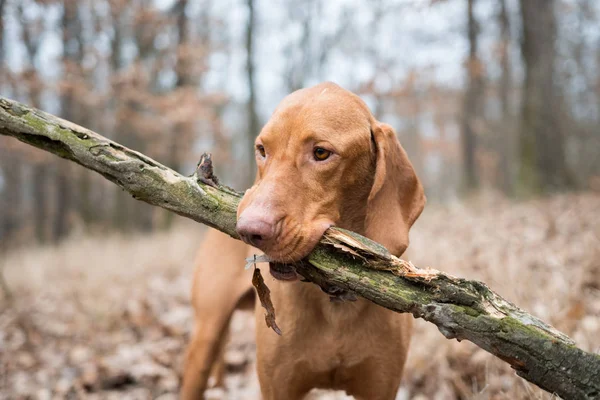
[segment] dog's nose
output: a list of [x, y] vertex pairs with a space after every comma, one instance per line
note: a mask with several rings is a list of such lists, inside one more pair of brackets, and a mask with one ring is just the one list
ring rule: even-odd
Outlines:
[[236, 230], [240, 236], [241, 239], [245, 242], [256, 247], [261, 248], [275, 236], [275, 224], [266, 218], [246, 216], [247, 215], [242, 214], [237, 223]]

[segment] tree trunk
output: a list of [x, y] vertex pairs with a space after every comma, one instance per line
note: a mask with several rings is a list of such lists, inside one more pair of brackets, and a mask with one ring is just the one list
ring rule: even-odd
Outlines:
[[7, 245], [12, 242], [16, 234], [22, 227], [23, 223], [22, 206], [23, 202], [22, 187], [23, 178], [22, 176], [23, 170], [19, 157], [0, 149], [0, 157], [2, 158], [1, 169], [3, 182], [0, 200], [0, 205], [2, 210], [0, 224], [0, 250], [4, 250], [3, 244]]
[[69, 212], [71, 208], [71, 178], [68, 164], [61, 162], [56, 166], [55, 181], [54, 186], [55, 184], [56, 201], [54, 213], [54, 221], [52, 227], [52, 239], [55, 243], [67, 236], [69, 231]]
[[[189, 49], [188, 19], [186, 15], [186, 8], [189, 0], [178, 0], [177, 7], [177, 15], [178, 36], [177, 63], [175, 68], [177, 76], [175, 87], [180, 88], [193, 85], [193, 78], [191, 74], [191, 67]], [[190, 131], [193, 127], [188, 120], [177, 123], [175, 128], [171, 134], [169, 145], [170, 150], [168, 157], [170, 167], [177, 171], [181, 171], [181, 161], [182, 155], [179, 146], [183, 141], [177, 139], [176, 135], [189, 135]]]
[[93, 187], [92, 181], [93, 177], [88, 171], [80, 171], [78, 179], [79, 181], [79, 186], [77, 196], [78, 200], [77, 209], [78, 207], [78, 212], [83, 222], [88, 226], [94, 224], [98, 218], [94, 210]]
[[[18, 167], [17, 163], [8, 160], [8, 154], [1, 154], [4, 153], [0, 147], [0, 176], [2, 177], [3, 185], [0, 190], [0, 204], [3, 210], [7, 210], [1, 215], [0, 226], [0, 243], [2, 242], [6, 243], [14, 230], [13, 225], [15, 224], [12, 213], [9, 212], [12, 200], [10, 197], [9, 178], [7, 175], [13, 171], [12, 168], [16, 168]], [[6, 0], [0, 0], [0, 85], [4, 84], [4, 76], [3, 76], [5, 68], [4, 61], [5, 53], [4, 30], [4, 15]]]
[[176, 7], [177, 12], [178, 46], [177, 63], [175, 69], [177, 77], [175, 85], [177, 87], [183, 87], [192, 85], [195, 83], [193, 78], [191, 60], [188, 53], [189, 49], [186, 47], [190, 45], [189, 36], [188, 19], [186, 13], [186, 9], [188, 4], [188, 0], [178, 0]]
[[254, 0], [247, 0], [248, 14], [248, 18], [246, 30], [246, 72], [249, 92], [248, 96], [247, 107], [248, 126], [245, 139], [245, 149], [244, 153], [247, 154], [247, 167], [245, 172], [243, 184], [248, 187], [251, 186], [255, 175], [256, 168], [254, 160], [255, 149], [254, 148], [254, 141], [260, 130], [260, 123], [258, 118], [256, 100], [256, 90], [254, 72], [255, 68], [254, 61], [254, 40], [255, 18]]
[[[50, 223], [48, 216], [49, 212], [49, 194], [47, 181], [52, 178], [52, 174], [49, 168], [50, 162], [43, 156], [42, 159], [31, 167], [33, 200], [32, 209], [35, 236], [39, 243], [44, 243], [48, 240]], [[39, 79], [38, 72], [35, 67], [35, 60], [37, 56], [39, 48], [39, 40], [31, 34], [29, 25], [25, 23], [22, 27], [22, 39], [25, 46], [28, 59], [28, 64], [27, 68], [23, 73], [23, 79], [28, 85], [28, 95], [32, 106], [37, 108], [41, 107], [41, 100], [42, 84]], [[23, 6], [21, 3], [18, 8], [18, 15], [21, 20], [25, 20]]]
[[482, 104], [484, 100], [483, 95], [483, 65], [479, 58], [478, 51], [478, 45], [479, 27], [474, 14], [474, 8], [477, 0], [467, 0], [468, 26], [467, 33], [469, 44], [469, 54], [467, 62], [467, 87], [465, 97], [463, 113], [462, 131], [463, 169], [464, 187], [469, 191], [476, 189], [479, 185], [479, 179], [475, 155], [477, 150], [477, 120], [483, 118], [482, 112], [483, 112]]
[[[122, 56], [124, 41], [124, 27], [123, 16], [127, 14], [124, 3], [111, 1], [110, 6], [111, 21], [114, 32], [111, 42], [111, 50], [110, 63], [111, 75], [115, 75], [119, 73], [122, 67]], [[120, 187], [116, 187], [112, 201], [111, 212], [111, 225], [119, 230], [124, 231], [130, 226], [130, 216], [128, 210], [129, 199], [127, 195]], [[113, 90], [113, 98], [109, 105], [114, 121], [113, 129], [111, 137], [116, 141], [122, 141], [128, 136], [125, 128], [119, 115], [119, 109], [121, 106], [118, 102], [120, 88], [116, 85]]]
[[49, 238], [49, 223], [47, 198], [50, 192], [49, 190], [48, 183], [49, 179], [52, 175], [49, 170], [49, 164], [45, 163], [44, 164], [38, 163], [32, 167], [33, 208], [32, 213], [33, 217], [35, 236], [39, 243], [46, 243]]
[[[435, 324], [446, 338], [470, 341], [508, 363], [524, 378], [550, 392], [569, 399], [592, 399], [600, 395], [600, 356], [577, 348], [571, 339], [502, 298], [480, 282], [461, 279], [433, 270], [422, 270], [392, 255], [380, 245], [357, 234], [336, 228], [330, 228], [310, 255], [295, 265], [298, 272], [328, 293], [339, 293], [340, 288], [348, 293], [346, 297], [357, 294], [379, 305], [398, 312], [408, 312]], [[235, 238], [236, 212], [241, 196], [227, 187], [202, 183], [211, 175], [204, 169], [189, 177], [185, 177], [138, 152], [134, 152], [91, 131], [10, 100], [0, 98], [0, 134], [15, 137], [24, 142], [46, 150], [98, 172], [130, 193], [137, 199], [162, 207], [215, 228]]]
[[596, 63], [597, 67], [595, 79], [595, 91], [597, 100], [596, 104], [597, 106], [596, 117], [596, 121], [599, 126], [600, 124], [600, 38], [598, 38], [596, 45]]
[[[5, 7], [7, 3], [7, 0], [0, 0], [0, 71], [4, 71], [5, 44], [4, 27], [4, 19]], [[3, 78], [0, 74], [0, 79], [0, 83], [4, 83], [1, 80]]]
[[564, 134], [561, 129], [560, 113], [561, 91], [555, 81], [556, 43], [557, 30], [555, 12], [555, 0], [520, 0], [520, 4], [523, 30], [521, 49], [525, 65], [525, 79], [523, 87], [523, 97], [521, 114], [520, 143], [520, 167], [519, 176], [521, 192], [526, 195], [538, 192], [549, 192], [571, 187], [573, 183], [566, 163]]
[[[51, 163], [44, 158], [32, 166], [33, 204], [34, 229], [36, 237], [39, 243], [45, 243], [49, 240], [50, 228], [50, 224], [49, 215], [50, 205], [48, 201], [50, 192], [48, 182], [52, 177]], [[34, 107], [40, 107], [41, 99], [41, 86], [38, 81], [37, 71], [32, 68], [29, 80], [30, 84], [30, 90], [29, 97]], [[34, 53], [30, 56], [33, 64]]]
[[499, 0], [499, 10], [497, 15], [498, 23], [500, 27], [500, 59], [501, 75], [499, 85], [499, 94], [501, 106], [501, 115], [497, 138], [497, 147], [499, 151], [499, 157], [500, 161], [497, 175], [498, 179], [498, 186], [503, 193], [509, 196], [513, 196], [513, 168], [512, 168], [514, 157], [514, 123], [510, 95], [512, 87], [512, 74], [511, 61], [509, 51], [511, 43], [511, 31], [510, 20], [507, 7], [506, 0]]
[[[63, 44], [63, 77], [66, 87], [61, 95], [61, 113], [64, 118], [71, 121], [78, 119], [79, 114], [76, 100], [74, 96], [74, 84], [71, 80], [76, 74], [83, 56], [82, 41], [81, 37], [82, 33], [81, 25], [78, 16], [78, 4], [76, 0], [63, 0], [62, 32]], [[69, 229], [69, 214], [71, 210], [73, 201], [72, 184], [73, 177], [69, 165], [65, 163], [58, 163], [56, 169], [56, 196], [53, 229], [53, 241], [58, 241], [67, 236]]]
[[[175, 88], [181, 88], [194, 85], [194, 80], [192, 74], [192, 67], [190, 57], [188, 23], [188, 19], [186, 15], [186, 9], [188, 4], [188, 0], [179, 0], [176, 4], [178, 36], [177, 57], [177, 62], [175, 70], [177, 76]], [[181, 145], [186, 146], [186, 141], [181, 139], [183, 135], [188, 138], [193, 135], [194, 125], [194, 120], [186, 120], [175, 123], [175, 127], [171, 133], [168, 145], [169, 151], [168, 157], [169, 167], [181, 173], [183, 152], [180, 148]], [[166, 213], [164, 216], [163, 228], [168, 228], [172, 225], [174, 218], [174, 213]]]

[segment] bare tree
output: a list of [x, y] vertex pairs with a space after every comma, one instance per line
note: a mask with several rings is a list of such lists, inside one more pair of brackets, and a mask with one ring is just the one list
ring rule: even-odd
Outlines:
[[[4, 23], [5, 7], [7, 3], [7, 0], [0, 0], [0, 64], [3, 68], [4, 67], [4, 63], [5, 45], [4, 40], [5, 42], [4, 29]], [[4, 68], [1, 69], [4, 70]]]
[[596, 95], [597, 103], [596, 119], [598, 124], [600, 124], [600, 38], [598, 38], [596, 45], [596, 67], [597, 67], [595, 80], [596, 80], [594, 87]]
[[[191, 71], [191, 63], [188, 24], [188, 19], [186, 15], [186, 11], [188, 0], [180, 0], [176, 3], [177, 23], [178, 35], [177, 62], [175, 69], [177, 77], [176, 79], [175, 88], [181, 88], [194, 85], [194, 80]], [[190, 120], [184, 120], [177, 123], [172, 137], [169, 144], [170, 151], [169, 158], [170, 166], [177, 171], [181, 171], [181, 152], [177, 145], [182, 142], [175, 135], [188, 134], [193, 128]]]
[[247, 0], [248, 16], [246, 31], [246, 72], [248, 87], [247, 115], [248, 121], [248, 127], [246, 133], [246, 142], [247, 166], [246, 174], [244, 178], [244, 184], [248, 186], [251, 185], [256, 168], [253, 155], [254, 153], [254, 140], [260, 129], [260, 124], [257, 109], [255, 77], [254, 48], [254, 38], [256, 22], [254, 0]]
[[[118, 141], [126, 140], [127, 132], [119, 113], [119, 108], [121, 101], [121, 89], [123, 85], [115, 78], [122, 72], [123, 62], [123, 48], [125, 40], [125, 24], [124, 20], [130, 12], [129, 8], [122, 1], [116, 0], [109, 0], [111, 18], [109, 23], [112, 27], [110, 62], [109, 66], [111, 75], [113, 79], [111, 91], [113, 96], [109, 103], [109, 107], [114, 120], [114, 125], [112, 131], [112, 137]], [[112, 207], [112, 225], [118, 229], [123, 230], [129, 225], [130, 216], [128, 210], [128, 196], [118, 187], [116, 187]]]
[[[110, 65], [112, 77], [112, 94], [115, 99], [111, 105], [115, 120], [113, 130], [115, 138], [140, 151], [151, 147], [153, 156], [161, 156], [159, 146], [154, 145], [161, 126], [153, 111], [157, 94], [160, 68], [157, 58], [158, 51], [154, 45], [157, 34], [165, 27], [163, 17], [145, 0], [130, 2], [119, 0], [111, 0], [111, 21], [114, 27]], [[153, 226], [153, 210], [148, 207], [133, 207], [134, 201], [119, 188], [115, 194], [112, 212], [113, 223], [120, 231], [135, 228], [149, 231]], [[124, 47], [127, 43], [134, 44], [137, 56], [126, 64]]]
[[555, 13], [555, 0], [520, 0], [520, 5], [523, 28], [521, 50], [525, 65], [525, 79], [522, 91], [523, 97], [521, 113], [520, 144], [520, 169], [519, 174], [521, 190], [524, 194], [538, 191], [549, 192], [572, 186], [573, 182], [568, 171], [565, 154], [565, 142], [560, 119], [561, 101], [561, 89], [556, 80], [555, 66], [557, 53], [556, 49], [557, 27]]
[[463, 173], [464, 177], [464, 183], [467, 190], [471, 190], [476, 189], [479, 185], [479, 179], [477, 168], [475, 155], [477, 148], [477, 120], [482, 118], [483, 86], [483, 65], [478, 54], [478, 48], [479, 26], [474, 13], [474, 8], [477, 0], [467, 0], [467, 10], [468, 18], [467, 33], [469, 45], [469, 53], [467, 61], [467, 86], [465, 95], [462, 126]]
[[[41, 156], [33, 165], [31, 169], [32, 178], [33, 206], [32, 212], [35, 231], [37, 240], [42, 243], [49, 239], [49, 187], [48, 183], [53, 175], [50, 166], [51, 164], [46, 156]], [[23, 72], [23, 81], [27, 83], [28, 93], [29, 100], [34, 107], [41, 107], [41, 103], [42, 83], [39, 77], [38, 71], [35, 65], [40, 45], [40, 33], [39, 29], [40, 25], [37, 20], [29, 21], [24, 16], [24, 4], [20, 3], [18, 9], [18, 13], [20, 20], [25, 21], [22, 26], [22, 39], [26, 50], [27, 58], [27, 66]], [[13, 165], [16, 169], [20, 159], [14, 159]], [[21, 207], [21, 203], [14, 203], [12, 207]]]
[[499, 94], [501, 106], [501, 110], [500, 123], [498, 127], [497, 144], [500, 159], [498, 171], [498, 175], [499, 187], [506, 195], [513, 195], [513, 175], [512, 167], [514, 140], [513, 123], [513, 119], [510, 96], [513, 83], [512, 80], [512, 71], [510, 55], [509, 51], [511, 42], [511, 28], [509, 15], [506, 0], [498, 0], [498, 9], [497, 18], [500, 29], [499, 50], [501, 73], [499, 85]]
[[598, 72], [600, 68], [600, 57], [594, 60], [600, 53], [600, 38], [597, 43], [593, 41], [593, 35], [585, 34], [587, 27], [597, 24], [599, 9], [595, 7], [597, 3], [593, 0], [578, 0], [574, 5], [574, 19], [577, 24], [577, 29], [570, 32], [564, 32], [565, 40], [571, 43], [570, 47], [564, 48], [559, 56], [574, 60], [574, 63], [563, 63], [573, 69], [561, 71], [560, 81], [564, 81], [565, 87], [576, 87], [575, 92], [570, 97], [572, 104], [562, 115], [568, 135], [565, 139], [571, 154], [577, 154], [576, 158], [570, 160], [572, 169], [577, 172], [574, 176], [578, 185], [586, 187], [594, 175], [600, 175], [600, 161], [596, 154], [600, 144], [600, 135], [598, 135], [598, 124], [600, 120], [600, 96]]
[[[101, 112], [96, 112], [94, 105], [98, 97], [95, 86], [95, 70], [78, 64], [76, 68], [72, 68], [72, 78], [62, 84], [71, 92], [70, 96], [78, 99], [77, 105], [73, 111], [76, 111], [76, 121], [80, 124], [97, 127]], [[73, 187], [77, 184], [77, 189], [72, 190], [73, 198], [73, 205], [72, 210], [76, 211], [82, 222], [88, 227], [96, 225], [102, 218], [101, 208], [96, 206], [96, 200], [100, 199], [99, 193], [103, 187], [102, 182], [95, 176], [87, 171], [74, 170], [72, 175]], [[86, 15], [77, 18], [84, 21], [88, 19], [93, 23], [81, 23], [79, 44], [82, 57], [93, 52], [90, 48], [93, 44], [97, 31], [102, 27], [100, 13], [98, 8], [102, 6], [89, 0], [85, 1], [79, 0], [80, 12]], [[84, 36], [88, 40], [83, 40]]]
[[[14, 194], [9, 190], [10, 184], [8, 177], [9, 169], [15, 166], [13, 160], [7, 161], [8, 153], [1, 145], [0, 147], [0, 173], [2, 184], [0, 188], [1, 190], [0, 204], [4, 212], [0, 214], [0, 241], [7, 243], [6, 238], [10, 237], [14, 229], [15, 224], [14, 219], [14, 214], [10, 212], [13, 199], [9, 197]], [[3, 73], [5, 69], [4, 63], [5, 45], [4, 24], [6, 0], [0, 0], [0, 72], [0, 84], [2, 84], [4, 78]]]
[[[63, 0], [63, 14], [61, 22], [63, 43], [63, 72], [66, 85], [61, 94], [61, 115], [68, 120], [77, 120], [79, 113], [78, 101], [75, 97], [74, 83], [68, 81], [79, 75], [79, 69], [83, 56], [82, 30], [81, 21], [78, 15], [79, 6], [77, 0]], [[72, 182], [73, 174], [70, 167], [67, 163], [61, 162], [57, 164], [56, 177], [56, 194], [55, 211], [53, 225], [53, 240], [59, 240], [67, 235], [69, 231], [69, 212], [73, 205]]]
[[286, 64], [285, 75], [286, 86], [288, 91], [292, 92], [304, 87], [310, 68], [312, 30], [315, 22], [315, 15], [313, 15], [314, 1], [310, 0], [303, 2], [290, 1], [288, 4], [288, 18], [286, 21], [286, 25], [290, 23], [295, 24], [299, 24], [302, 32], [299, 40], [291, 40], [287, 45], [284, 50]]
[[8, 149], [0, 145], [0, 173], [2, 177], [0, 204], [2, 211], [0, 214], [0, 250], [3, 250], [4, 245], [9, 245], [13, 237], [23, 225], [22, 210], [23, 198], [21, 184], [23, 180], [23, 166], [18, 154], [15, 154]]
[[[175, 71], [176, 75], [175, 90], [195, 89], [196, 81], [193, 71], [193, 63], [188, 18], [186, 11], [188, 4], [188, 0], [178, 0], [175, 5], [173, 10], [176, 16], [176, 21], [178, 37], [176, 52], [176, 60]], [[191, 118], [181, 118], [175, 124], [173, 131], [170, 135], [169, 142], [167, 146], [169, 150], [168, 158], [169, 166], [177, 171], [181, 171], [184, 158], [184, 148], [189, 146], [194, 135], [194, 131], [195, 121]], [[174, 215], [171, 213], [166, 213], [164, 221], [165, 228], [172, 224]]]

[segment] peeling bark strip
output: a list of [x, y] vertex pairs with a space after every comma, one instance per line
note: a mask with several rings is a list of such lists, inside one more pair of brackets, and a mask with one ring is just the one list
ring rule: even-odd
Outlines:
[[[588, 353], [576, 347], [571, 339], [497, 295], [481, 282], [464, 280], [433, 270], [422, 270], [389, 254], [382, 246], [352, 232], [332, 228], [326, 232], [320, 243], [305, 262], [296, 265], [296, 270], [307, 279], [323, 287], [337, 286], [355, 293], [382, 306], [398, 312], [411, 312], [414, 316], [434, 323], [447, 338], [466, 339], [510, 364], [519, 375], [542, 388], [566, 399], [600, 399], [600, 355]], [[185, 177], [145, 156], [122, 146], [93, 132], [51, 115], [0, 97], [0, 134], [14, 137], [24, 142], [75, 162], [102, 175], [117, 184], [137, 199], [172, 211], [215, 228], [235, 238], [236, 211], [241, 195], [215, 183], [216, 188], [206, 184], [195, 174], [190, 177]]]

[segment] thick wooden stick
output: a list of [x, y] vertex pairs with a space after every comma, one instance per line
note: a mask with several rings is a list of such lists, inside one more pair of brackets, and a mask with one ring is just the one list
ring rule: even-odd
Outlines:
[[[411, 312], [414, 316], [434, 323], [447, 338], [466, 339], [507, 362], [524, 378], [546, 390], [568, 399], [587, 399], [600, 398], [600, 356], [580, 350], [568, 337], [507, 301], [489, 289], [484, 283], [456, 278], [437, 271], [419, 269], [389, 254], [382, 246], [356, 234], [339, 229], [329, 229], [307, 260], [296, 265], [298, 272], [326, 290], [335, 287], [355, 293], [382, 306], [398, 312]], [[222, 231], [235, 238], [236, 211], [241, 195], [216, 183], [211, 177], [196, 173], [190, 177], [185, 177], [147, 157], [107, 139], [96, 133], [46, 113], [31, 108], [17, 102], [0, 97], [0, 134], [14, 137], [21, 141], [75, 162], [99, 173], [131, 194], [134, 198], [169, 210]]]

